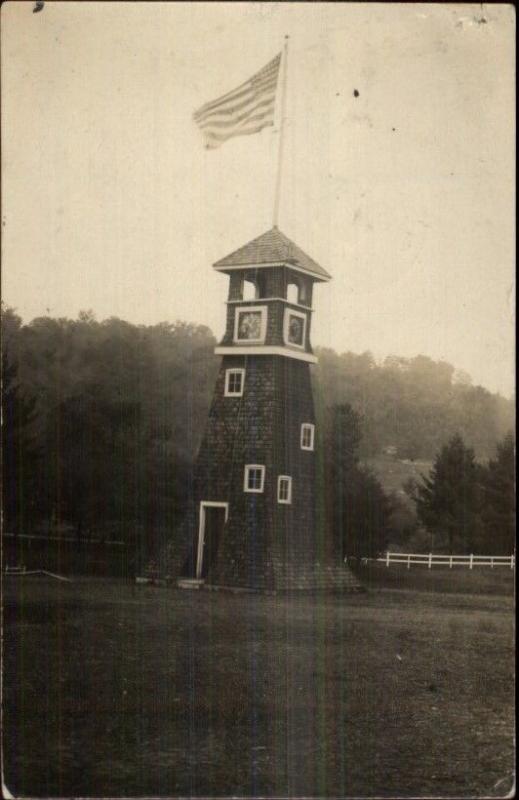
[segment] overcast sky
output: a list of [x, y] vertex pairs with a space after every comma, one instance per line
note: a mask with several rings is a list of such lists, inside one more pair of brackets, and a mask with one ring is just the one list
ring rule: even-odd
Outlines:
[[375, 356], [424, 354], [449, 361], [491, 390], [512, 393], [514, 364], [514, 14], [512, 6], [387, 4], [51, 3], [33, 14], [33, 3], [15, 2], [2, 5], [2, 89], [3, 299], [27, 321], [39, 315], [76, 316], [80, 309], [92, 309], [98, 319], [115, 316], [145, 325], [179, 318], [208, 325], [218, 337], [223, 333], [227, 279], [210, 268], [213, 262], [271, 227], [278, 135], [270, 127], [258, 135], [232, 139], [215, 151], [205, 151], [191, 112], [249, 78], [282, 49], [284, 34], [289, 34], [286, 154], [279, 227], [333, 275], [333, 282], [317, 286], [312, 343], [359, 353], [370, 349]]

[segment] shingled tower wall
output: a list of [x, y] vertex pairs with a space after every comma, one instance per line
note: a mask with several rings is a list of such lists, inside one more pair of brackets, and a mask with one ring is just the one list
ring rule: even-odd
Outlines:
[[[328, 274], [276, 228], [213, 265], [230, 276], [226, 332], [215, 353], [223, 356], [206, 427], [194, 471], [192, 501], [181, 530], [169, 546], [163, 567], [170, 578], [176, 577], [221, 587], [272, 590], [330, 588], [359, 588], [350, 570], [326, 553], [326, 533], [316, 523], [316, 450], [318, 446], [309, 366], [317, 361], [310, 346], [313, 283], [331, 279]], [[246, 281], [254, 295], [247, 298]]]

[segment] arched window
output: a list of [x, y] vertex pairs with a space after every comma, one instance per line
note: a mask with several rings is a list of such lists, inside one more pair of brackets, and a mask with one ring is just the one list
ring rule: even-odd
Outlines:
[[308, 284], [306, 280], [301, 280], [299, 291], [299, 303], [305, 305], [308, 303]]
[[255, 280], [248, 279], [244, 279], [243, 283], [242, 296], [242, 300], [253, 300], [259, 298], [259, 289], [258, 285]]
[[296, 304], [299, 302], [299, 288], [298, 284], [294, 282], [290, 282], [287, 286], [286, 297], [289, 302]]

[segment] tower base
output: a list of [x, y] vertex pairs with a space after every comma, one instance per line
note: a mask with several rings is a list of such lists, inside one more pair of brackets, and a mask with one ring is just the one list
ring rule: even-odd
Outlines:
[[188, 541], [180, 542], [170, 542], [163, 551], [158, 563], [154, 564], [154, 577], [166, 583], [175, 585], [181, 588], [189, 588], [268, 593], [317, 592], [365, 592], [365, 587], [346, 564], [329, 560], [325, 562], [305, 563], [289, 563], [279, 559], [264, 565], [265, 569], [255, 569], [253, 573], [238, 573], [231, 569], [223, 573], [217, 569], [203, 580], [194, 578], [187, 578], [182, 575]]
[[365, 588], [347, 565], [331, 564], [325, 565], [317, 563], [307, 566], [294, 568], [288, 564], [277, 569], [275, 579], [275, 590], [292, 592], [335, 591], [350, 592], [365, 591]]

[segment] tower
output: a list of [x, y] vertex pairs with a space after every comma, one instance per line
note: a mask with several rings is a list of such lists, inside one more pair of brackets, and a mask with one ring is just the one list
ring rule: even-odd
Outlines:
[[215, 351], [222, 359], [207, 423], [194, 471], [192, 500], [181, 533], [169, 547], [166, 569], [170, 577], [180, 577], [182, 585], [206, 583], [215, 586], [266, 590], [319, 588], [327, 586], [356, 587], [356, 581], [346, 567], [327, 556], [323, 544], [324, 531], [316, 530], [316, 450], [318, 441], [309, 367], [317, 362], [310, 346], [313, 284], [330, 280], [331, 276], [276, 227], [213, 264], [215, 270], [229, 276], [226, 331]]

